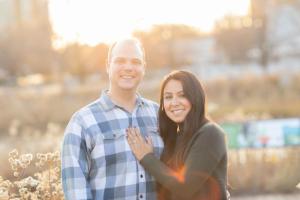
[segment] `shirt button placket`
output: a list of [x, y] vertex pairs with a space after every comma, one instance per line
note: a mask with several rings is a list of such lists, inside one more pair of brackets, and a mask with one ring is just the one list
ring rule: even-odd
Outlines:
[[138, 167], [138, 172], [137, 170], [138, 176], [139, 187], [138, 194], [138, 199], [142, 200], [145, 199], [146, 199], [145, 192], [145, 188], [146, 190], [144, 183], [145, 185], [145, 172], [139, 164]]

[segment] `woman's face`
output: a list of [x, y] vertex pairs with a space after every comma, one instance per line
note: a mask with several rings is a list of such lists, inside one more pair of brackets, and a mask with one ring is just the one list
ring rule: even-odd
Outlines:
[[188, 113], [190, 112], [191, 108], [191, 104], [190, 102], [185, 96], [181, 82], [177, 80], [169, 80], [165, 86], [163, 93], [163, 106], [167, 116], [173, 121], [176, 123], [180, 123], [184, 121]]

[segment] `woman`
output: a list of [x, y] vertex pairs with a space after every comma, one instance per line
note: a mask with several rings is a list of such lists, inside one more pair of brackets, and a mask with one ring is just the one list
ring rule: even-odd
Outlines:
[[206, 116], [206, 104], [205, 93], [201, 84], [197, 78], [191, 73], [184, 71], [175, 71], [166, 76], [162, 84], [160, 98], [159, 121], [159, 130], [165, 146], [160, 161], [153, 154], [152, 142], [150, 137], [144, 138], [136, 128], [128, 128], [127, 133], [128, 143], [136, 157], [147, 171], [154, 176], [158, 183], [158, 198], [162, 200], [177, 199], [191, 200], [195, 199], [200, 200], [223, 200], [228, 199], [226, 186], [227, 182], [227, 155], [224, 132], [219, 126], [214, 123], [209, 121]]

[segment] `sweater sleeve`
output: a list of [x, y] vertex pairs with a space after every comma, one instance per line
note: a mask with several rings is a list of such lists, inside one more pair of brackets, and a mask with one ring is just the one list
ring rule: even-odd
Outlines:
[[152, 154], [147, 154], [141, 161], [141, 163], [148, 172], [153, 175], [158, 182], [171, 191], [175, 196], [185, 199], [191, 199], [198, 191], [202, 189], [203, 183], [209, 179], [219, 163], [223, 157], [226, 153], [226, 148], [224, 136], [223, 132], [220, 128], [215, 125], [209, 125], [199, 132], [200, 135], [196, 138], [187, 156], [184, 167], [182, 172], [176, 172], [168, 167], [158, 159]]

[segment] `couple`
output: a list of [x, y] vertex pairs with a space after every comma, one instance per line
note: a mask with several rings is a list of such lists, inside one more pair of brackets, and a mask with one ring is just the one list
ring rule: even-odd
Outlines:
[[145, 73], [145, 54], [141, 43], [135, 39], [126, 39], [117, 42], [111, 46], [108, 54], [107, 71], [109, 78], [109, 89], [102, 92], [101, 97], [97, 100], [79, 110], [72, 117], [66, 128], [62, 148], [62, 183], [66, 200], [84, 200], [88, 199], [103, 200], [113, 199], [118, 200], [150, 200], [154, 199], [167, 200], [227, 200], [227, 154], [224, 133], [220, 127], [206, 118], [206, 101], [203, 87], [194, 75], [185, 71], [174, 71], [165, 77], [162, 84], [160, 98], [160, 105], [141, 97], [136, 91]]

